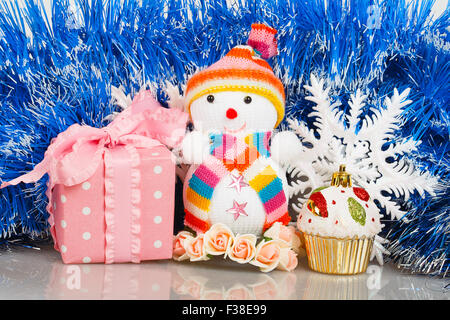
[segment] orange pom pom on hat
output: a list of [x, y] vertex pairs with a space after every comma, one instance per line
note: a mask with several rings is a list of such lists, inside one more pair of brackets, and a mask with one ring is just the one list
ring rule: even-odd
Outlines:
[[243, 45], [237, 46], [230, 50], [227, 55], [209, 67], [195, 74], [188, 80], [185, 95], [187, 105], [187, 109], [190, 115], [190, 107], [193, 101], [207, 94], [224, 91], [240, 91], [257, 94], [266, 98], [273, 104], [277, 112], [277, 122], [275, 126], [276, 128], [284, 117], [285, 107], [285, 96], [283, 84], [278, 77], [276, 77], [270, 65], [265, 60], [278, 54], [277, 43], [275, 38], [276, 30], [263, 24], [252, 24], [252, 28], [249, 36], [248, 45]]

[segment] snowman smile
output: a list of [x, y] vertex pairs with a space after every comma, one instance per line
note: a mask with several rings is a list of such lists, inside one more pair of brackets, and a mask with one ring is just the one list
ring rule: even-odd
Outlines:
[[224, 127], [225, 132], [230, 133], [232, 134], [237, 133], [245, 129], [246, 128], [246, 124], [245, 120], [243, 124], [240, 128], [236, 129], [230, 129], [225, 126]]

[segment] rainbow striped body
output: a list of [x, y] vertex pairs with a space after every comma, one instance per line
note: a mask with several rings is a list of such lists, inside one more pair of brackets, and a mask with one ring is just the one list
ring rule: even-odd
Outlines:
[[[269, 143], [271, 132], [256, 132], [243, 137], [239, 137], [226, 134], [211, 134], [210, 156], [200, 165], [191, 167], [185, 181], [184, 193], [185, 213], [185, 224], [198, 232], [206, 232], [212, 224], [219, 222], [227, 224], [236, 233], [247, 233], [260, 234], [275, 222], [280, 221], [286, 224], [291, 220], [287, 210], [286, 183], [282, 172], [270, 157]], [[242, 215], [234, 216], [228, 212], [235, 202], [246, 208]], [[237, 176], [242, 176], [244, 188], [229, 188]]]

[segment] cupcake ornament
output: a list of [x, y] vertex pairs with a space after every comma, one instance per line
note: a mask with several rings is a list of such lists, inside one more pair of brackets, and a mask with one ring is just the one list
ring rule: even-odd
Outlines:
[[380, 232], [383, 226], [380, 222], [380, 214], [378, 208], [364, 188], [352, 186], [351, 176], [345, 170], [345, 166], [341, 165], [338, 172], [333, 173], [331, 184], [314, 190], [300, 212], [297, 222], [298, 229], [303, 232], [309, 267], [318, 272], [333, 274], [354, 274], [366, 272], [375, 236]]

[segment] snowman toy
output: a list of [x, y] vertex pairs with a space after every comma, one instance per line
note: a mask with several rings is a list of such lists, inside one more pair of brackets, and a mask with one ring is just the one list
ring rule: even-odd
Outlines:
[[285, 95], [283, 85], [266, 60], [277, 54], [276, 30], [263, 24], [253, 24], [249, 37], [248, 44], [234, 47], [221, 59], [207, 68], [195, 74], [188, 80], [185, 93], [185, 106], [191, 117], [194, 129], [185, 136], [182, 145], [184, 163], [191, 164], [184, 181], [183, 194], [185, 213], [185, 225], [198, 233], [205, 233], [213, 224], [222, 223], [228, 226], [235, 234], [253, 234], [259, 236], [274, 223], [278, 221], [286, 225], [290, 222], [291, 218], [288, 212], [288, 191], [285, 171], [280, 167], [289, 162], [295, 155], [291, 150], [299, 150], [299, 141], [293, 132], [278, 132], [271, 140], [272, 132], [284, 118]]

